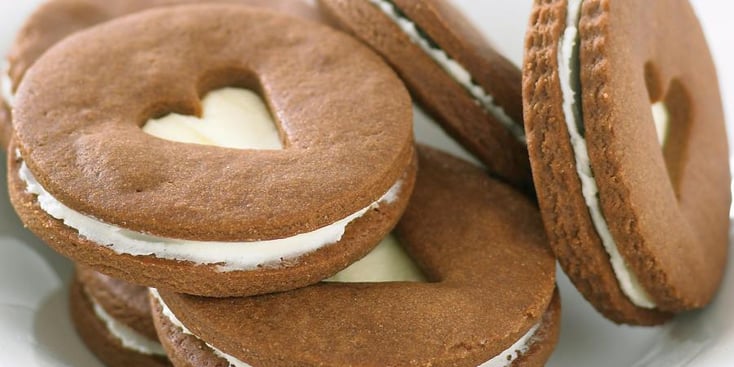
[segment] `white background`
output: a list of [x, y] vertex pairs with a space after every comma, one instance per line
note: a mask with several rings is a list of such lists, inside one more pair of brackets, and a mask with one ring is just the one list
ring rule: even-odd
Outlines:
[[[713, 306], [706, 310], [685, 315], [665, 327], [651, 328], [619, 327], [604, 320], [587, 304], [559, 272], [559, 279], [563, 300], [563, 320], [561, 342], [549, 365], [553, 367], [586, 366], [604, 367], [633, 366], [690, 366], [703, 367], [734, 366], [734, 315], [729, 314], [734, 308], [734, 274], [729, 271], [722, 291]], [[85, 350], [73, 332], [67, 316], [66, 299], [63, 283], [70, 274], [70, 264], [53, 253], [24, 229], [9, 205], [7, 197], [3, 193], [0, 197], [0, 366], [67, 366], [90, 367], [99, 365]], [[522, 59], [524, 32], [530, 7], [530, 1], [490, 0], [454, 0], [502, 51], [519, 65]], [[721, 0], [694, 0], [694, 4], [703, 24], [718, 66], [727, 115], [734, 113], [734, 72], [729, 65], [734, 66], [734, 27], [731, 19], [734, 3]], [[0, 0], [0, 52], [7, 50], [15, 32], [27, 14], [40, 1], [32, 0]], [[419, 139], [450, 145], [424, 127], [418, 127]], [[3, 171], [0, 175], [0, 192], [7, 192]]]

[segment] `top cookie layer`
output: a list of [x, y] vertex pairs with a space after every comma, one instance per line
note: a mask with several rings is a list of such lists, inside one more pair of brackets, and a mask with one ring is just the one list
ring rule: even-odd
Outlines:
[[[347, 36], [316, 24], [245, 7], [203, 4], [158, 10], [108, 23], [69, 38], [47, 53], [29, 72], [16, 96], [15, 127], [22, 156], [43, 187], [64, 204], [87, 215], [131, 230], [167, 237], [201, 240], [241, 241], [277, 238], [319, 228], [341, 219], [373, 203], [400, 179], [412, 157], [412, 116], [410, 99], [398, 77], [374, 54]], [[200, 114], [200, 95], [221, 86], [242, 86], [262, 93], [277, 123], [286, 147], [283, 151], [243, 151], [162, 141], [143, 133], [139, 127], [150, 118], [168, 113]]]
[[296, 0], [127, 0], [121, 1], [99, 0], [54, 0], [45, 2], [28, 19], [20, 30], [8, 55], [9, 73], [15, 91], [26, 72], [48, 49], [71, 34], [110, 20], [133, 13], [156, 7], [184, 4], [209, 3], [227, 3], [266, 7], [289, 14], [321, 22], [320, 14], [315, 8], [304, 1]]

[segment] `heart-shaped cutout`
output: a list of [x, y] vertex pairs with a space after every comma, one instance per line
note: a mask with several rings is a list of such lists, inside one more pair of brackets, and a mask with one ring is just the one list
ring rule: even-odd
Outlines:
[[677, 195], [679, 195], [679, 187], [685, 160], [691, 126], [691, 99], [685, 87], [679, 80], [674, 78], [664, 82], [659, 69], [654, 63], [649, 62], [644, 65], [645, 81], [651, 104], [652, 116], [659, 141], [663, 151], [663, 155], [670, 180]]
[[202, 117], [196, 117], [172, 113], [159, 119], [151, 119], [143, 127], [144, 132], [162, 139], [185, 143], [217, 146], [226, 148], [266, 150], [282, 150], [283, 146], [278, 130], [270, 113], [262, 98], [257, 94], [247, 89], [235, 88], [225, 88], [209, 92], [202, 101]]
[[675, 78], [670, 83], [663, 97], [662, 102], [666, 108], [667, 116], [667, 126], [665, 138], [665, 142], [663, 146], [663, 153], [669, 176], [674, 188], [676, 195], [680, 196], [680, 184], [683, 176], [688, 154], [688, 149], [692, 125], [692, 121], [691, 98], [685, 86]]

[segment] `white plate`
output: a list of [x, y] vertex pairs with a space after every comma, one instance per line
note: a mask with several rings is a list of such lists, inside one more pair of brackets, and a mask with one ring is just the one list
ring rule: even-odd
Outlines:
[[[601, 318], [581, 297], [559, 271], [559, 280], [563, 302], [563, 319], [561, 341], [548, 367], [589, 366], [599, 367], [638, 366], [668, 367], [673, 366], [702, 367], [734, 366], [734, 316], [728, 313], [734, 309], [734, 272], [729, 270], [721, 292], [712, 306], [706, 310], [682, 316], [664, 327], [650, 328], [619, 327]], [[51, 251], [22, 227], [3, 193], [0, 197], [0, 366], [62, 366], [91, 367], [100, 365], [85, 349], [76, 336], [67, 315], [65, 283], [71, 275], [71, 264]], [[519, 65], [522, 58], [524, 33], [530, 7], [530, 1], [484, 0], [456, 0], [458, 4], [492, 40], [496, 46]], [[734, 65], [734, 28], [729, 17], [734, 8], [731, 2], [695, 0], [694, 4], [702, 20], [718, 65]], [[36, 0], [0, 1], [0, 50], [7, 50], [15, 32], [24, 18], [40, 1]], [[734, 101], [734, 78], [732, 70], [719, 67], [719, 71], [727, 112], [733, 113]], [[422, 125], [418, 130], [419, 139], [455, 149], [434, 131]], [[7, 192], [4, 170], [0, 170], [0, 192]], [[0, 159], [6, 159], [1, 152]]]

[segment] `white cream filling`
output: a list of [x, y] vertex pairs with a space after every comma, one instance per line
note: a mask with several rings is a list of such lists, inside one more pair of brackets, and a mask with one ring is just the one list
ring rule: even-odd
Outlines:
[[13, 91], [12, 80], [9, 74], [9, 65], [6, 61], [2, 64], [2, 68], [0, 78], [0, 95], [5, 103], [12, 108], [14, 103], [14, 95]]
[[503, 108], [494, 102], [494, 98], [479, 85], [474, 82], [468, 70], [461, 65], [440, 48], [435, 47], [432, 43], [413, 21], [404, 16], [390, 0], [368, 0], [383, 12], [416, 44], [435, 62], [441, 67], [474, 98], [477, 103], [488, 113], [497, 119], [504, 127], [508, 129], [517, 140], [525, 144], [526, 140], [524, 129], [522, 122], [516, 122], [505, 112]]
[[638, 278], [629, 268], [618, 249], [602, 213], [598, 196], [599, 191], [591, 167], [586, 141], [579, 129], [583, 124], [583, 116], [576, 100], [580, 93], [580, 89], [577, 72], [578, 66], [577, 54], [579, 38], [578, 26], [582, 0], [568, 0], [566, 29], [559, 42], [558, 59], [560, 84], [563, 97], [563, 109], [572, 147], [574, 152], [577, 173], [581, 182], [582, 192], [593, 223], [605, 249], [609, 255], [611, 264], [621, 289], [635, 306], [651, 309], [657, 306], [639, 282]]
[[399, 244], [399, 242], [394, 235], [390, 234], [381, 241], [379, 245], [366, 256], [325, 281], [330, 282], [355, 283], [398, 282], [402, 281], [407, 282], [425, 282], [425, 277], [415, 263]]
[[[153, 256], [163, 259], [186, 261], [201, 265], [216, 264], [219, 271], [225, 272], [255, 269], [260, 266], [275, 266], [285, 260], [289, 260], [338, 242], [350, 223], [383, 204], [390, 204], [398, 199], [403, 183], [400, 179], [379, 199], [368, 206], [334, 223], [315, 230], [280, 239], [244, 242], [194, 241], [159, 237], [129, 230], [105, 223], [69, 208], [54, 197], [41, 186], [24, 161], [19, 171], [19, 177], [26, 183], [26, 191], [36, 195], [39, 205], [47, 214], [61, 221], [67, 226], [78, 231], [80, 236], [111, 249], [117, 253], [138, 256]], [[260, 149], [264, 146], [281, 149], [279, 136], [269, 113], [257, 94], [242, 89], [227, 88], [210, 93], [204, 100], [204, 119], [189, 120], [186, 116], [168, 116], [161, 120], [148, 122], [151, 129], [162, 138], [173, 140], [186, 136], [188, 143], [223, 145], [246, 149]]]
[[383, 204], [391, 204], [398, 198], [402, 185], [402, 179], [398, 182], [376, 202], [334, 223], [315, 230], [280, 239], [245, 242], [194, 241], [159, 237], [129, 230], [102, 222], [71, 209], [59, 201], [44, 189], [37, 181], [24, 161], [19, 171], [19, 177], [26, 183], [26, 191], [35, 195], [42, 210], [54, 218], [62, 221], [65, 225], [78, 231], [80, 236], [100, 245], [105, 246], [119, 254], [125, 254], [135, 256], [154, 256], [158, 258], [192, 262], [199, 265], [216, 264], [218, 270], [223, 272], [249, 270], [265, 265], [276, 265], [284, 260], [293, 259], [339, 241], [350, 223]]
[[670, 118], [669, 112], [666, 105], [664, 101], [659, 101], [651, 105], [652, 114], [659, 142], [663, 147], [667, 138], [669, 128]]
[[236, 88], [224, 88], [208, 93], [202, 101], [202, 117], [198, 117], [175, 114], [170, 114], [162, 118], [149, 120], [143, 127], [143, 131], [149, 134], [163, 139], [186, 143], [190, 143], [238, 149], [282, 150], [283, 146], [276, 127], [267, 107], [261, 98], [255, 93], [249, 90]]
[[145, 336], [124, 324], [118, 321], [106, 312], [102, 306], [92, 297], [87, 293], [86, 295], [91, 302], [95, 313], [98, 318], [103, 321], [110, 334], [120, 341], [124, 348], [146, 355], [162, 356], [166, 356], [165, 351], [160, 343]]

